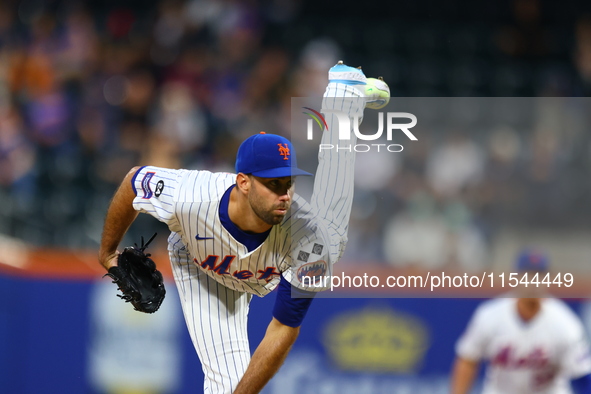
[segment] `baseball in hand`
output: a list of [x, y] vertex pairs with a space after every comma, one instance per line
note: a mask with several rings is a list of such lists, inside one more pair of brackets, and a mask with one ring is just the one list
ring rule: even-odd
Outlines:
[[384, 107], [389, 103], [390, 97], [390, 90], [387, 84], [382, 79], [378, 78], [367, 78], [367, 83], [365, 87], [365, 92], [367, 99], [366, 107], [373, 109], [380, 109]]

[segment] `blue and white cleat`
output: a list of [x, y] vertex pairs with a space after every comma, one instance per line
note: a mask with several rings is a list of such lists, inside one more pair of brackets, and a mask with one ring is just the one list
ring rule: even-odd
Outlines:
[[366, 98], [366, 108], [376, 109], [380, 109], [384, 107], [389, 103], [390, 95], [390, 91], [388, 85], [384, 82], [382, 77], [377, 78], [367, 78], [360, 67], [356, 68], [345, 65], [342, 60], [329, 70], [329, 83], [340, 83], [353, 86], [363, 94]]
[[356, 68], [345, 65], [342, 61], [338, 61], [338, 63], [329, 70], [329, 83], [340, 83], [348, 85], [366, 85], [367, 79], [363, 72], [360, 68]]

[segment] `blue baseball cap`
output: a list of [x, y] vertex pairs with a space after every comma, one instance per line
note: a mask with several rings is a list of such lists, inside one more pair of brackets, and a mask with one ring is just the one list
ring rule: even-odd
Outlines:
[[297, 163], [295, 151], [291, 143], [287, 138], [277, 135], [262, 132], [246, 139], [240, 146], [237, 153], [235, 168], [237, 173], [251, 174], [263, 178], [270, 178], [294, 176], [309, 176], [313, 175], [296, 167]]
[[516, 262], [516, 268], [520, 271], [548, 271], [549, 267], [549, 259], [547, 255], [539, 251], [534, 250], [530, 249], [525, 249], [520, 253]]

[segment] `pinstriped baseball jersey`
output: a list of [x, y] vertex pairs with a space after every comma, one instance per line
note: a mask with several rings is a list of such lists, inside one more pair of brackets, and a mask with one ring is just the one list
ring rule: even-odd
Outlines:
[[[250, 252], [225, 229], [220, 220], [220, 201], [225, 191], [235, 183], [236, 174], [201, 171], [176, 170], [147, 166], [138, 171], [132, 181], [136, 196], [133, 204], [135, 209], [149, 214], [168, 225], [171, 231], [180, 237], [181, 242], [169, 243], [169, 255], [173, 264], [179, 264], [177, 249], [186, 248], [193, 258], [193, 262], [216, 281], [231, 289], [263, 296], [275, 288], [282, 273], [295, 286], [313, 291], [325, 290], [322, 286], [311, 286], [301, 282], [304, 276], [330, 275], [332, 266], [342, 256], [347, 240], [346, 236], [353, 195], [353, 172], [356, 153], [344, 151], [336, 152], [328, 151], [320, 154], [311, 205], [298, 195], [294, 195], [290, 212], [279, 225], [273, 226], [266, 240], [257, 248]], [[343, 84], [330, 84], [323, 102], [323, 109], [338, 109], [361, 121], [365, 102], [357, 89]], [[324, 132], [321, 143], [339, 145], [338, 134]], [[337, 124], [334, 114], [326, 117], [329, 124]]]
[[533, 393], [566, 394], [572, 392], [568, 380], [591, 373], [591, 358], [583, 327], [577, 316], [561, 300], [549, 298], [543, 300], [540, 312], [530, 322], [524, 322], [518, 315], [515, 298], [502, 298], [487, 301], [478, 307], [467, 329], [456, 345], [457, 355], [470, 360], [489, 360], [483, 392], [487, 394], [502, 394], [506, 393], [527, 394]]
[[[225, 191], [235, 183], [236, 175], [227, 173], [213, 173], [206, 171], [175, 170], [146, 166], [138, 171], [133, 181], [135, 191], [134, 208], [150, 215], [167, 224], [173, 233], [177, 233], [182, 241], [170, 245], [169, 253], [173, 263], [179, 263], [176, 258], [177, 253], [175, 249], [186, 247], [194, 258], [193, 262], [206, 272], [212, 278], [229, 288], [262, 296], [270, 292], [278, 283], [280, 274], [290, 268], [304, 265], [308, 261], [302, 259], [303, 253], [316, 253], [318, 260], [329, 261], [328, 250], [319, 239], [329, 239], [328, 230], [317, 222], [309, 204], [295, 194], [290, 213], [280, 225], [273, 226], [266, 240], [257, 248], [251, 252], [231, 235], [221, 223], [219, 214], [221, 198]], [[292, 249], [296, 251], [295, 265], [292, 259]], [[316, 251], [312, 250], [316, 244]]]

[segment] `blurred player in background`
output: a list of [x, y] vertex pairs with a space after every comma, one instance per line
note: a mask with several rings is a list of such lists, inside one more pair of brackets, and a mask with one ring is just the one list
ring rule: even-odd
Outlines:
[[[456, 359], [451, 378], [451, 394], [464, 394], [470, 392], [479, 370], [480, 361], [488, 362], [483, 389], [483, 394], [522, 394], [541, 393], [556, 394], [579, 393], [591, 393], [591, 358], [589, 354], [589, 346], [582, 323], [572, 310], [563, 301], [550, 297], [542, 298], [542, 294], [531, 294], [521, 294], [522, 298], [502, 298], [486, 301], [477, 308], [466, 330], [456, 345]], [[538, 273], [543, 277], [548, 271], [548, 258], [543, 254], [527, 250], [518, 257], [516, 268], [521, 273]]]
[[[330, 274], [332, 265], [340, 258], [345, 248], [353, 194], [353, 173], [356, 152], [325, 150], [320, 153], [313, 194], [310, 205], [294, 193], [294, 177], [309, 174], [297, 168], [295, 153], [289, 140], [277, 135], [261, 133], [245, 139], [237, 152], [236, 174], [201, 171], [174, 170], [148, 166], [132, 169], [121, 184], [110, 205], [105, 222], [99, 258], [106, 269], [117, 264], [117, 248], [127, 230], [140, 212], [148, 213], [168, 225], [171, 231], [168, 250], [188, 329], [202, 364], [205, 376], [204, 391], [208, 393], [258, 393], [279, 368], [297, 337], [301, 323], [316, 291], [326, 289], [307, 286], [301, 278]], [[389, 99], [389, 89], [383, 81], [372, 80], [372, 94], [363, 71], [340, 63], [329, 70], [329, 84], [324, 95], [322, 110], [333, 110], [326, 118], [328, 132], [323, 133], [322, 144], [339, 144], [335, 111], [349, 115], [350, 123], [361, 120], [366, 106], [377, 108]], [[252, 295], [264, 296], [279, 286], [272, 321], [251, 360], [247, 329], [247, 315]], [[302, 297], [292, 299], [292, 290]]]

